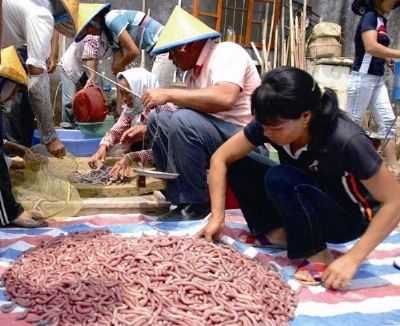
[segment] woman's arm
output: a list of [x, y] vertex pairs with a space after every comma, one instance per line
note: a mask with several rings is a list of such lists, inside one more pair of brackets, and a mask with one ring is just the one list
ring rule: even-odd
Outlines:
[[211, 158], [210, 170], [208, 178], [211, 202], [211, 216], [208, 223], [198, 234], [200, 235], [204, 235], [207, 240], [211, 241], [214, 235], [223, 229], [225, 217], [224, 213], [225, 207], [225, 196], [227, 184], [227, 178], [226, 176], [229, 165], [243, 157], [256, 148], [253, 144], [249, 142], [242, 131], [233, 136], [222, 145], [218, 149]]
[[58, 31], [54, 29], [51, 41], [51, 51], [50, 55], [48, 59], [47, 67], [48, 73], [52, 73], [56, 70], [59, 52], [59, 33]]
[[350, 249], [348, 253], [337, 259], [327, 268], [322, 277], [326, 287], [331, 287], [336, 289], [348, 284], [351, 280], [362, 262], [374, 248], [380, 244], [394, 229], [400, 223], [400, 185], [393, 177], [385, 165], [382, 165], [377, 173], [369, 179], [362, 182], [374, 198], [381, 203], [380, 209], [374, 217], [366, 231], [355, 245]]
[[122, 52], [122, 56], [117, 57], [114, 61], [112, 68], [113, 73], [115, 74], [124, 70], [126, 66], [135, 60], [140, 53], [140, 51], [132, 38], [125, 29], [119, 36], [119, 41], [122, 46], [123, 50]]
[[371, 178], [362, 182], [375, 199], [378, 200], [381, 204], [380, 208], [372, 220], [367, 230], [354, 247], [349, 252], [356, 260], [360, 262], [366, 258], [368, 254], [388, 236], [400, 222], [400, 186], [388, 170], [386, 166], [382, 165], [377, 174]]
[[366, 52], [376, 57], [383, 58], [400, 58], [400, 51], [395, 49], [390, 48], [378, 43], [377, 38], [378, 38], [378, 34], [376, 30], [369, 30], [362, 33], [362, 38], [364, 46]]

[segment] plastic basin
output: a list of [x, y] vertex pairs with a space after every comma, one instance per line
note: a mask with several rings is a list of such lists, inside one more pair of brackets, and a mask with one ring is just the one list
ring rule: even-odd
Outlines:
[[[75, 156], [79, 157], [83, 157], [92, 156], [96, 152], [100, 142], [101, 137], [97, 137], [95, 138], [86, 136], [79, 130], [56, 129], [57, 134], [60, 139], [66, 148], [68, 152]], [[41, 139], [39, 131], [35, 129], [32, 141], [32, 146], [40, 143], [40, 139]]]

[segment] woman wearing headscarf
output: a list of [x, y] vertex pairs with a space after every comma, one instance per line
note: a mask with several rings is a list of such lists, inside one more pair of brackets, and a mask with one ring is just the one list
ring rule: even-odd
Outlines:
[[[8, 172], [8, 167], [3, 154], [4, 152], [4, 146], [2, 137], [0, 137], [0, 226], [12, 225], [22, 227], [33, 228], [46, 226], [47, 222], [34, 220], [28, 212], [24, 210], [22, 206], [16, 202], [11, 190], [11, 184]], [[16, 52], [15, 48], [12, 46], [1, 50], [2, 61], [0, 68], [0, 134], [3, 130], [3, 117], [2, 112], [6, 106], [6, 102], [10, 100], [15, 94], [16, 88], [18, 84], [28, 84], [28, 79]]]
[[[129, 140], [134, 139], [137, 141], [141, 141], [139, 145], [141, 146], [147, 130], [146, 124], [150, 111], [143, 111], [140, 98], [127, 91], [131, 90], [136, 94], [141, 96], [145, 90], [149, 89], [158, 88], [159, 84], [154, 75], [143, 68], [133, 68], [117, 74], [118, 85], [124, 87], [119, 89], [123, 103], [122, 106], [123, 111], [117, 122], [107, 133], [100, 142], [98, 150], [91, 158], [89, 162], [89, 167], [96, 168], [98, 161], [104, 161], [109, 150], [117, 144], [124, 142], [128, 131], [129, 135]], [[117, 166], [123, 165], [125, 168], [125, 163], [132, 161], [153, 162], [153, 158], [151, 149], [143, 149], [143, 150], [127, 154]], [[172, 109], [168, 104], [162, 109]]]
[[352, 5], [352, 9], [355, 14], [361, 16], [356, 32], [354, 40], [355, 44], [355, 57], [347, 88], [347, 112], [351, 120], [361, 125], [366, 109], [370, 107], [372, 115], [378, 126], [377, 138], [381, 140], [382, 146], [382, 151], [386, 158], [389, 170], [398, 178], [400, 175], [400, 168], [397, 161], [395, 140], [396, 136], [396, 125], [395, 116], [390, 101], [387, 88], [384, 81], [385, 61], [390, 63], [393, 58], [400, 58], [400, 50], [389, 48], [390, 40], [386, 27], [387, 21], [386, 15], [400, 5], [399, 0], [355, 0]]

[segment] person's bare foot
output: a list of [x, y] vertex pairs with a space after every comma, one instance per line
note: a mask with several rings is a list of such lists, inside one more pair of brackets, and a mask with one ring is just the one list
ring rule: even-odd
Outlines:
[[239, 241], [247, 244], [259, 247], [283, 248], [287, 248], [286, 234], [283, 228], [279, 228], [271, 231], [266, 234], [246, 234], [239, 237]]
[[270, 241], [272, 243], [277, 245], [286, 247], [287, 246], [287, 242], [285, 230], [283, 228], [280, 228], [272, 230], [266, 234], [266, 236]]
[[[334, 258], [328, 249], [326, 249], [314, 255], [309, 257], [305, 260], [306, 264], [304, 262], [299, 267], [294, 276], [297, 281], [304, 283], [315, 284], [320, 283], [320, 281], [316, 281], [319, 277], [318, 273], [322, 274], [323, 270], [325, 270], [328, 265], [333, 262]], [[307, 268], [301, 268], [305, 266]]]
[[42, 221], [33, 219], [31, 215], [27, 212], [25, 210], [22, 214], [15, 219], [10, 222], [10, 226], [14, 226], [26, 228], [32, 228], [45, 227], [49, 225], [46, 221]]

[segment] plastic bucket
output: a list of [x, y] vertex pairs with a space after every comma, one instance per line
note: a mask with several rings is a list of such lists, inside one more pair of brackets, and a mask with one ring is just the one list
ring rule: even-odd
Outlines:
[[[80, 130], [74, 130], [56, 129], [56, 133], [64, 145], [67, 151], [73, 155], [79, 157], [83, 157], [92, 156], [96, 152], [100, 142], [101, 137], [94, 138], [85, 136]], [[39, 131], [35, 129], [32, 141], [32, 146], [40, 143], [41, 137]]]
[[107, 104], [106, 99], [103, 92], [100, 87], [94, 86], [90, 86], [78, 91], [74, 97], [72, 105], [74, 115], [76, 122], [99, 122], [104, 121], [108, 113], [108, 108]]

